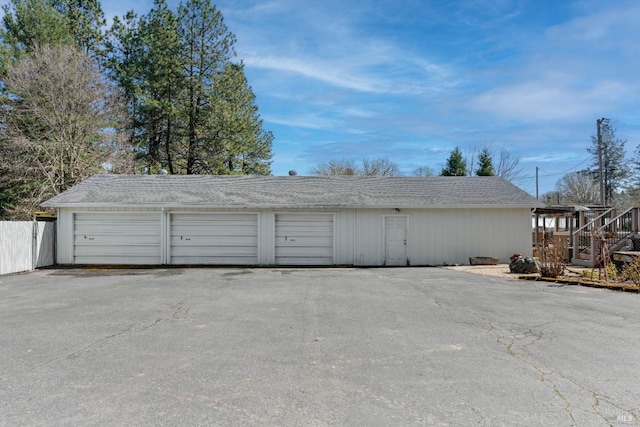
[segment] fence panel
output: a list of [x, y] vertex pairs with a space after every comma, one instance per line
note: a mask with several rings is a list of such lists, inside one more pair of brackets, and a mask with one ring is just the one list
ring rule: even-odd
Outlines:
[[55, 264], [55, 223], [51, 222], [21, 221], [0, 221], [0, 275], [32, 270], [36, 268]]
[[38, 221], [37, 224], [36, 245], [34, 249], [34, 268], [50, 266], [55, 264], [55, 247], [56, 243], [55, 238], [55, 222], [50, 222]]

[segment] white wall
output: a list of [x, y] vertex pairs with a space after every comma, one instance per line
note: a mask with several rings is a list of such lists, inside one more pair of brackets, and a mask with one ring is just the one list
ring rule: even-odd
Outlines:
[[[317, 209], [312, 212], [335, 212], [335, 263], [341, 265], [384, 266], [384, 215], [406, 215], [408, 219], [407, 254], [411, 265], [469, 264], [469, 257], [482, 256], [498, 258], [506, 264], [513, 253], [531, 254], [531, 212], [529, 208], [506, 209], [448, 209], [439, 209], [343, 209], [339, 210]], [[283, 210], [249, 210], [259, 214], [259, 262], [263, 265], [275, 265], [275, 217], [277, 212], [309, 212], [309, 210]], [[81, 210], [60, 209], [58, 215], [58, 263], [63, 264], [73, 264], [73, 213]], [[175, 209], [171, 212], [203, 211], [207, 209]], [[134, 211], [139, 210], [160, 212], [160, 209], [127, 209], [118, 210]], [[162, 232], [167, 233], [166, 225]], [[109, 210], [104, 208], [91, 210]]]
[[55, 224], [51, 222], [9, 221], [2, 221], [0, 225], [0, 275], [32, 270], [39, 267], [53, 265], [55, 261], [54, 251], [55, 231]]

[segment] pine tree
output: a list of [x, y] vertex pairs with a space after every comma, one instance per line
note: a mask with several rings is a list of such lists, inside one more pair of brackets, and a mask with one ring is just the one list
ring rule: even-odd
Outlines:
[[3, 6], [3, 28], [0, 32], [1, 45], [0, 50], [2, 65], [0, 72], [4, 73], [9, 64], [18, 60], [23, 56], [34, 50], [37, 46], [48, 45], [74, 45], [83, 50], [95, 59], [103, 58], [104, 52], [102, 47], [103, 37], [103, 28], [106, 22], [100, 4], [97, 0], [10, 0], [9, 4]]
[[[616, 137], [616, 130], [609, 119], [605, 119], [600, 123], [602, 146], [603, 180], [605, 195], [605, 204], [608, 205], [614, 202], [616, 191], [622, 187], [629, 175], [629, 170], [625, 163], [625, 148], [626, 140], [622, 140]], [[592, 147], [588, 148], [588, 152], [592, 155], [593, 161], [590, 171], [594, 178], [599, 181], [600, 177], [599, 159], [598, 140], [597, 136], [592, 136]]]
[[467, 174], [466, 164], [461, 151], [457, 146], [451, 153], [448, 159], [445, 167], [442, 171], [440, 175], [443, 176], [466, 176]]
[[144, 171], [166, 168], [173, 174], [270, 174], [272, 134], [263, 129], [253, 93], [247, 81], [242, 63], [233, 62], [235, 37], [226, 27], [221, 13], [207, 0], [190, 0], [180, 5], [176, 13], [169, 10], [165, 0], [155, 0], [154, 7], [149, 14], [138, 19], [130, 12], [123, 21], [116, 20], [110, 33], [113, 38], [109, 62], [115, 78], [124, 89], [134, 118], [130, 136], [138, 149]]
[[494, 176], [495, 174], [491, 154], [489, 148], [484, 147], [478, 157], [478, 168], [476, 172], [476, 176]]

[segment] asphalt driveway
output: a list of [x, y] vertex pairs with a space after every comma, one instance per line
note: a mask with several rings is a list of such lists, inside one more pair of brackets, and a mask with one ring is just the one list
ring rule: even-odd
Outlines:
[[571, 286], [494, 278], [435, 268], [361, 269], [271, 269], [45, 270], [0, 278], [0, 425], [554, 425], [638, 425], [640, 421], [640, 295]]

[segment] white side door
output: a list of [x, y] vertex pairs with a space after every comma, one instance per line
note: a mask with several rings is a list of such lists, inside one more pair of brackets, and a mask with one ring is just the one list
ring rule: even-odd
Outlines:
[[384, 218], [385, 240], [385, 261], [384, 265], [389, 266], [407, 266], [407, 216], [387, 216]]

